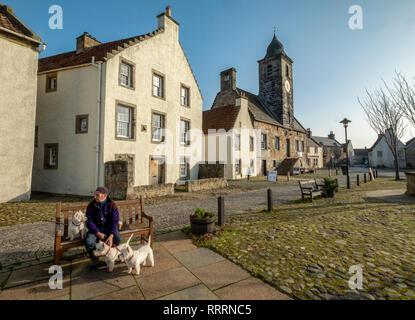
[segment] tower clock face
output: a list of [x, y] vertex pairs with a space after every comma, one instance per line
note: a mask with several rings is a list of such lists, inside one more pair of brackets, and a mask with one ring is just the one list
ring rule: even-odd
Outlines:
[[291, 87], [289, 82], [287, 79], [285, 83], [285, 88], [287, 92], [290, 92]]

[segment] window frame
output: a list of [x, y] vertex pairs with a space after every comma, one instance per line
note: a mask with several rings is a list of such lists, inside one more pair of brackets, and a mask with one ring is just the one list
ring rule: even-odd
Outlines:
[[[119, 64], [119, 68], [118, 79], [119, 86], [133, 90], [135, 90], [135, 63], [128, 60], [124, 58], [120, 58]], [[122, 66], [123, 64], [128, 66], [129, 68], [130, 66], [130, 85], [123, 84], [121, 80], [121, 74]]]
[[[180, 89], [180, 102], [181, 106], [190, 108], [191, 105], [189, 104], [191, 103], [190, 98], [190, 87], [185, 85], [182, 83], [181, 82]], [[182, 92], [183, 88], [187, 94], [187, 103], [183, 104], [182, 97], [183, 99]]]
[[241, 175], [241, 159], [234, 159], [236, 160], [235, 163], [235, 175]]
[[[281, 141], [279, 136], [275, 136], [274, 141], [274, 146], [275, 150], [280, 151], [281, 149]], [[278, 144], [277, 142], [278, 140]]]
[[[57, 143], [51, 143], [47, 144], [44, 144], [44, 169], [47, 170], [57, 170], [59, 161], [58, 162], [59, 156], [59, 144]], [[50, 149], [52, 148], [56, 148], [56, 161], [55, 165], [50, 165]]]
[[[89, 115], [87, 114], [83, 114], [85, 115], [76, 115], [76, 121], [75, 134], [86, 134], [88, 133], [89, 123]], [[82, 131], [81, 128], [82, 120], [84, 120], [85, 118], [87, 122], [87, 126], [86, 131]]]
[[[182, 146], [186, 146], [190, 145], [190, 121], [189, 119], [181, 118], [180, 121], [180, 145]], [[187, 123], [187, 131], [185, 126], [184, 139], [185, 140], [184, 143], [182, 139], [183, 137], [182, 126], [182, 122]]]
[[[136, 108], [137, 110], [136, 105], [117, 100], [116, 99], [115, 108], [115, 118], [114, 116], [115, 124], [115, 139], [117, 140], [130, 141], [135, 141], [136, 139]], [[124, 137], [118, 135], [118, 107], [130, 108], [130, 126], [131, 136], [130, 138]]]
[[[261, 150], [268, 150], [267, 139], [267, 134], [265, 133], [261, 133]], [[265, 137], [264, 141], [263, 138], [263, 137]]]
[[[150, 140], [151, 138], [151, 143], [156, 144], [164, 143], [165, 141], [165, 133], [164, 131], [166, 127], [166, 114], [156, 111], [152, 111], [151, 118], [151, 133]], [[161, 134], [160, 140], [154, 140], [154, 133], [153, 129], [154, 117], [156, 115], [161, 117], [161, 124], [159, 130], [160, 128], [161, 131], [160, 136]]]
[[[190, 169], [189, 158], [184, 156], [181, 156], [180, 159], [179, 170], [179, 174], [180, 180], [189, 180], [190, 178]], [[187, 174], [183, 175], [182, 176], [182, 171], [183, 167], [182, 166], [184, 165], [185, 173]]]
[[234, 151], [241, 151], [241, 135], [239, 134], [235, 134], [234, 147]]
[[250, 152], [254, 152], [254, 146], [255, 140], [253, 136], [248, 137], [250, 138], [249, 143], [250, 143], [249, 148], [250, 146]]
[[[55, 92], [57, 91], [58, 81], [58, 74], [57, 72], [53, 72], [51, 73], [47, 73], [46, 76], [46, 81], [45, 92], [47, 93], [51, 92]], [[51, 79], [55, 79], [55, 86], [53, 89], [50, 85], [51, 83], [50, 81]]]
[[[152, 75], [151, 90], [151, 94], [153, 97], [165, 100], [166, 93], [165, 88], [166, 79], [165, 75], [155, 70], [152, 70]], [[160, 84], [161, 90], [161, 96], [157, 95], [154, 95], [154, 78], [157, 77], [161, 79], [161, 86]]]

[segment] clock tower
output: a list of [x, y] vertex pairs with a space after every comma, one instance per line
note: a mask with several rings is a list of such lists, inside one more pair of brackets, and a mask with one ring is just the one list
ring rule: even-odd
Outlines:
[[284, 126], [293, 128], [294, 124], [293, 96], [292, 69], [292, 65], [293, 61], [286, 55], [283, 45], [278, 40], [274, 32], [274, 36], [269, 46], [268, 46], [266, 55], [262, 60], [258, 61], [259, 65], [259, 96], [273, 114], [276, 119]]

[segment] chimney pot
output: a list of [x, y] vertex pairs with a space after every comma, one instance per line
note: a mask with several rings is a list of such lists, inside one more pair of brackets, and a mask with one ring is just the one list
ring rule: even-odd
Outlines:
[[169, 17], [171, 17], [171, 8], [172, 7], [168, 6], [166, 8], [166, 15]]

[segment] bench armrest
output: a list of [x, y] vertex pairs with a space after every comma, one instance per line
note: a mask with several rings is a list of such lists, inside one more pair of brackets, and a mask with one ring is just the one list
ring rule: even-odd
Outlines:
[[142, 211], [141, 215], [144, 219], [145, 218], [150, 221], [153, 221], [153, 217], [147, 215], [143, 212]]

